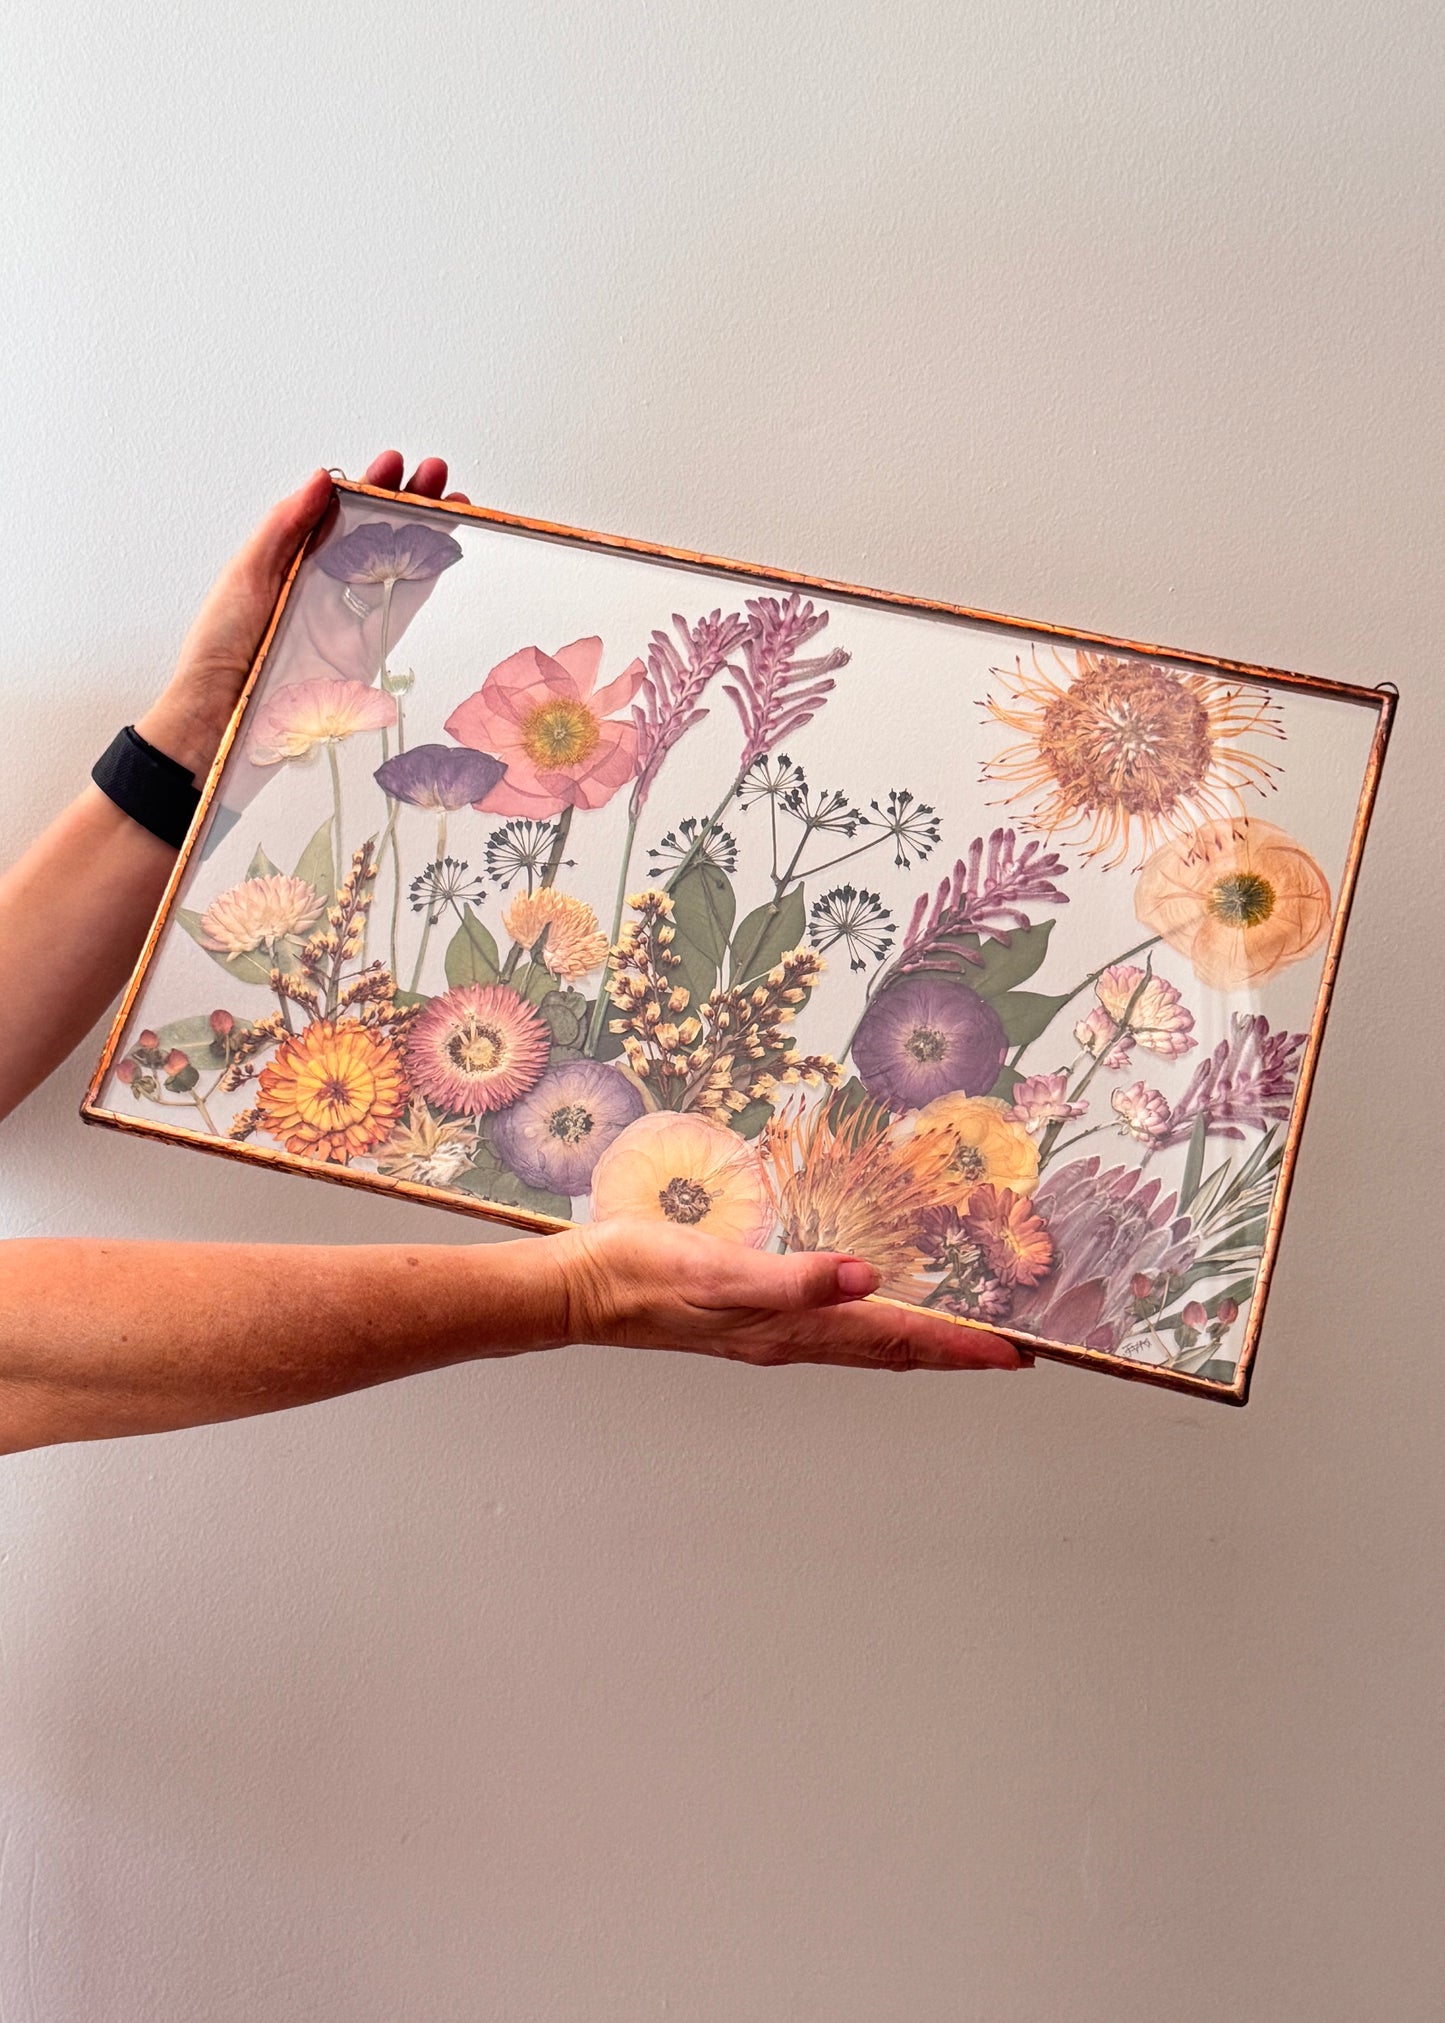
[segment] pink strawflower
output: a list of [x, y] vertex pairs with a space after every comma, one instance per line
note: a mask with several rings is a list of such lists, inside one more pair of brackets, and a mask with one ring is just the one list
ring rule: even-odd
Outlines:
[[1111, 1098], [1112, 1106], [1120, 1120], [1120, 1128], [1123, 1133], [1145, 1143], [1154, 1144], [1166, 1136], [1169, 1128], [1170, 1108], [1167, 1098], [1157, 1089], [1146, 1087], [1142, 1080], [1126, 1088], [1114, 1089]]
[[1096, 994], [1101, 1006], [1122, 1030], [1125, 1021], [1131, 1037], [1146, 1050], [1166, 1058], [1178, 1057], [1197, 1045], [1191, 1035], [1194, 1023], [1193, 1014], [1183, 1005], [1178, 988], [1160, 975], [1148, 974], [1138, 966], [1125, 964], [1108, 967], [1096, 981]]
[[1074, 1037], [1081, 1049], [1102, 1059], [1103, 1065], [1110, 1070], [1119, 1070], [1126, 1066], [1134, 1044], [1132, 1032], [1122, 1031], [1101, 1005], [1096, 1004], [1085, 1019], [1074, 1026]]
[[507, 768], [504, 778], [474, 804], [479, 810], [544, 820], [569, 807], [598, 809], [634, 776], [638, 757], [638, 729], [634, 722], [616, 720], [613, 713], [630, 704], [645, 676], [644, 662], [636, 658], [611, 683], [595, 688], [603, 651], [602, 640], [590, 636], [548, 654], [533, 645], [522, 649], [491, 669], [480, 690], [459, 705], [446, 722], [446, 731], [462, 745], [497, 756]]
[[535, 1086], [547, 1064], [550, 1045], [549, 1031], [530, 1004], [507, 985], [471, 985], [456, 987], [434, 998], [406, 1032], [406, 1067], [411, 1086], [438, 1110], [455, 1115], [474, 1116], [504, 1108]]
[[1022, 1124], [1031, 1135], [1039, 1135], [1050, 1122], [1066, 1120], [1084, 1114], [1088, 1104], [1068, 1102], [1067, 1096], [1068, 1076], [1062, 1073], [1027, 1077], [1016, 1084], [1011, 1105], [1007, 1113], [1011, 1120]]

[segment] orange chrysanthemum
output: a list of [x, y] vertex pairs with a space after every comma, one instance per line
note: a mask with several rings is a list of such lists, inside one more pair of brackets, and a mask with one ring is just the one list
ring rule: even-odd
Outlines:
[[354, 1020], [320, 1020], [285, 1040], [260, 1075], [257, 1126], [282, 1142], [290, 1153], [328, 1163], [346, 1164], [388, 1138], [401, 1112], [406, 1092], [401, 1061], [390, 1038]]
[[1203, 825], [1184, 839], [1166, 844], [1144, 865], [1134, 894], [1137, 918], [1189, 959], [1199, 980], [1213, 988], [1226, 991], [1252, 986], [1319, 947], [1331, 920], [1331, 890], [1320, 864], [1284, 831], [1268, 822], [1242, 818]]
[[506, 931], [521, 947], [532, 949], [545, 932], [541, 958], [548, 971], [564, 983], [574, 982], [600, 966], [609, 951], [607, 939], [592, 908], [581, 899], [547, 886], [534, 892], [517, 894], [502, 917]]
[[1035, 1212], [1028, 1199], [986, 1182], [971, 1194], [963, 1221], [965, 1232], [978, 1247], [990, 1272], [1005, 1286], [1033, 1286], [1048, 1272], [1053, 1260], [1053, 1242], [1043, 1221]]
[[1106, 852], [1113, 867], [1128, 853], [1137, 827], [1146, 852], [1164, 836], [1237, 812], [1242, 788], [1268, 789], [1278, 768], [1272, 762], [1238, 746], [1245, 735], [1282, 737], [1276, 704], [1268, 694], [1237, 688], [1198, 672], [1168, 668], [1142, 659], [1078, 650], [1072, 677], [1055, 649], [1061, 679], [1044, 672], [1035, 653], [1031, 670], [1019, 660], [1005, 700], [988, 697], [986, 708], [996, 721], [1023, 734], [1025, 742], [1008, 748], [985, 767], [985, 778], [1008, 783], [1016, 789], [1007, 799], [1035, 802], [1027, 826], [1042, 834], [1074, 831], [1090, 857]]

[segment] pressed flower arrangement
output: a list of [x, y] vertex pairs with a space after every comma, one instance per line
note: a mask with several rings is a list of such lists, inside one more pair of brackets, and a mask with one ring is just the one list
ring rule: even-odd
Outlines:
[[337, 510], [299, 560], [85, 1104], [90, 1119], [544, 1229], [586, 1217], [651, 1216], [758, 1246], [845, 1249], [877, 1264], [885, 1296], [1007, 1331], [1052, 1355], [1243, 1402], [1308, 1089], [1391, 714], [1392, 695], [1064, 633], [339, 484]]

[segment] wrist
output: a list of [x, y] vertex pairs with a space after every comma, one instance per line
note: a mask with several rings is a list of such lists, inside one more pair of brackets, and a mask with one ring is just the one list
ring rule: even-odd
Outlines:
[[485, 1242], [469, 1246], [464, 1254], [473, 1268], [489, 1329], [506, 1335], [497, 1346], [504, 1354], [559, 1347], [576, 1341], [572, 1272], [570, 1268], [571, 1231], [561, 1235], [537, 1239], [528, 1237], [500, 1243]]
[[136, 719], [135, 728], [148, 743], [192, 773], [198, 787], [202, 786], [211, 768], [228, 718], [218, 718], [167, 689], [143, 715]]

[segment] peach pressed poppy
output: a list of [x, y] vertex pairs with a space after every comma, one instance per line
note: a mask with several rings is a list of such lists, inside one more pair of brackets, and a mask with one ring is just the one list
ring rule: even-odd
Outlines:
[[256, 710], [248, 751], [253, 763], [264, 766], [305, 757], [320, 745], [339, 743], [360, 732], [384, 730], [396, 723], [397, 707], [393, 697], [358, 681], [323, 678], [292, 683], [277, 690]]
[[595, 1220], [624, 1216], [667, 1221], [756, 1248], [765, 1242], [772, 1226], [772, 1213], [758, 1160], [750, 1147], [729, 1130], [681, 1112], [649, 1112], [628, 1125], [604, 1151], [592, 1174], [592, 1210]]
[[1315, 950], [1326, 936], [1331, 918], [1331, 892], [1325, 874], [1313, 857], [1283, 830], [1262, 820], [1241, 818], [1205, 824], [1181, 840], [1165, 844], [1143, 867], [1134, 896], [1138, 920], [1189, 959], [1200, 982], [1224, 992], [1252, 986]]
[[481, 689], [458, 706], [444, 726], [457, 743], [497, 756], [507, 767], [505, 777], [475, 804], [480, 810], [543, 820], [570, 807], [598, 809], [634, 776], [638, 754], [636, 726], [613, 715], [630, 704], [645, 676], [644, 662], [636, 658], [609, 684], [596, 688], [603, 650], [601, 639], [589, 636], [548, 654], [534, 646], [523, 648], [490, 670]]
[[912, 1144], [921, 1147], [940, 1137], [948, 1148], [948, 1161], [938, 1199], [962, 1210], [972, 1190], [985, 1181], [1009, 1189], [1017, 1196], [1027, 1196], [1036, 1182], [1039, 1168], [1038, 1147], [1023, 1124], [1012, 1117], [1009, 1106], [998, 1099], [949, 1093], [930, 1102], [919, 1112]]

